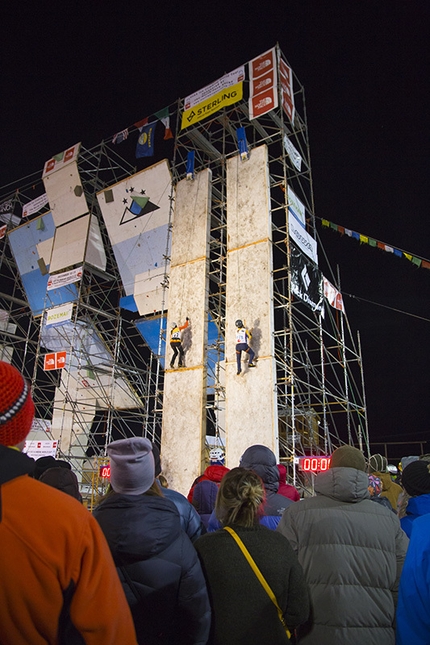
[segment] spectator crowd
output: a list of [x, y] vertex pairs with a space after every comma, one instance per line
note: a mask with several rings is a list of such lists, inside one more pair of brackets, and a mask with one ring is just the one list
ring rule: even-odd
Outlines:
[[430, 645], [430, 455], [407, 457], [397, 471], [382, 454], [366, 456], [357, 448], [346, 444], [333, 450], [329, 469], [314, 476], [312, 491], [288, 482], [288, 465], [278, 463], [274, 452], [265, 445], [248, 445], [236, 467], [227, 468], [222, 448], [211, 450], [209, 466], [191, 485], [187, 497], [170, 488], [158, 446], [142, 436], [112, 441], [107, 447], [111, 473], [109, 488], [91, 513], [84, 505], [76, 476], [69, 462], [48, 456], [34, 461], [22, 451], [35, 414], [29, 385], [15, 367], [0, 360], [0, 645], [173, 645], [264, 645], [296, 643], [307, 645]]

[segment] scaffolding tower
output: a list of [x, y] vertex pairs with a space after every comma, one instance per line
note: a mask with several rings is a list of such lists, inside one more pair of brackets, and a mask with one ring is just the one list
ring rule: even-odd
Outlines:
[[[113, 439], [139, 434], [159, 443], [162, 431], [165, 371], [164, 360], [169, 287], [170, 239], [174, 225], [175, 189], [179, 182], [210, 169], [210, 230], [208, 264], [205, 419], [205, 444], [202, 448], [201, 468], [207, 463], [208, 447], [225, 446], [225, 405], [226, 307], [228, 239], [227, 163], [239, 153], [238, 131], [242, 133], [241, 161], [245, 164], [255, 148], [266, 146], [268, 162], [273, 294], [273, 337], [276, 373], [273, 385], [277, 411], [278, 458], [288, 465], [288, 480], [306, 485], [310, 482], [300, 471], [300, 457], [329, 455], [341, 443], [355, 444], [369, 454], [369, 444], [364, 387], [364, 375], [359, 336], [355, 339], [343, 308], [331, 308], [320, 291], [318, 299], [311, 302], [298, 293], [294, 275], [302, 255], [292, 241], [289, 224], [296, 198], [304, 206], [306, 233], [319, 242], [315, 213], [304, 89], [294, 74], [294, 119], [287, 118], [280, 98], [278, 107], [251, 119], [247, 97], [182, 130], [183, 99], [175, 105], [176, 133], [170, 166], [172, 177], [171, 207], [164, 260], [162, 308], [156, 314], [138, 315], [120, 307], [124, 289], [96, 194], [136, 172], [136, 168], [118, 155], [114, 146], [104, 142], [90, 150], [81, 149], [77, 165], [90, 216], [96, 217], [107, 260], [103, 270], [83, 260], [81, 281], [70, 287], [73, 310], [68, 324], [48, 329], [45, 315], [56, 304], [47, 290], [41, 307], [31, 307], [16, 253], [9, 242], [16, 228], [35, 226], [50, 206], [24, 220], [15, 215], [44, 190], [40, 179], [35, 175], [2, 189], [0, 196], [0, 215], [8, 232], [0, 242], [0, 356], [16, 365], [31, 382], [39, 420], [53, 423], [40, 427], [34, 438], [58, 439], [58, 456], [70, 460], [81, 477], [82, 489], [92, 496], [103, 489], [104, 483], [99, 478], [100, 466], [106, 463], [106, 444]], [[158, 330], [156, 348], [149, 346], [136, 324], [143, 319], [154, 319]], [[65, 351], [68, 357], [66, 369], [48, 371], [43, 367], [47, 352]], [[340, 280], [326, 264], [324, 271], [340, 293]], [[321, 278], [321, 269], [312, 261], [305, 268]], [[277, 59], [289, 65], [282, 53], [276, 48]]]

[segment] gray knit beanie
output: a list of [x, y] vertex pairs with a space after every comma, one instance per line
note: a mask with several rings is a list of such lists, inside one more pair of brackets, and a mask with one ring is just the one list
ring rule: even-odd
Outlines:
[[155, 475], [155, 468], [151, 441], [142, 437], [133, 437], [131, 438], [118, 440], [111, 443], [107, 446], [107, 452], [110, 459], [110, 479], [111, 485], [114, 491], [121, 494], [138, 495], [144, 493], [150, 488], [154, 481]]

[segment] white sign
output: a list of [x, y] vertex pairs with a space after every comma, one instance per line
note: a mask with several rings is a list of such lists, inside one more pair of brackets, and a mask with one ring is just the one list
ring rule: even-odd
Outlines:
[[49, 291], [79, 281], [82, 277], [83, 266], [79, 267], [79, 268], [66, 272], [60, 274], [56, 274], [49, 277], [47, 285], [47, 290]]
[[48, 203], [48, 198], [46, 192], [44, 194], [29, 202], [23, 206], [22, 217], [27, 217], [34, 213], [38, 212], [42, 208]]
[[318, 265], [317, 246], [317, 242], [303, 227], [297, 220], [296, 218], [289, 216], [289, 234], [291, 239], [314, 263]]
[[304, 205], [291, 189], [288, 185], [288, 209], [291, 214], [299, 221], [305, 229], [306, 223], [305, 207]]
[[296, 169], [300, 171], [301, 169], [302, 158], [300, 154], [288, 138], [286, 134], [285, 134], [283, 139], [284, 147], [292, 162]]
[[39, 441], [35, 440], [33, 441], [26, 441], [24, 447], [23, 452], [34, 459], [37, 459], [41, 457], [50, 456], [56, 457], [56, 455], [58, 444], [58, 440], [52, 441], [47, 440]]
[[45, 163], [43, 172], [42, 177], [43, 178], [68, 164], [77, 159], [79, 152], [81, 143], [78, 143], [63, 152], [56, 155]]
[[60, 325], [67, 321], [71, 320], [73, 308], [73, 303], [66, 303], [66, 304], [49, 309], [46, 313], [46, 326], [53, 325]]
[[238, 68], [220, 78], [196, 92], [186, 97], [184, 101], [184, 111], [192, 108], [219, 92], [232, 86], [244, 80], [245, 76], [244, 65]]

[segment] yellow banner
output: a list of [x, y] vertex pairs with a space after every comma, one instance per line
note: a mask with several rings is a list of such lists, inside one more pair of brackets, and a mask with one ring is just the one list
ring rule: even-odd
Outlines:
[[243, 95], [243, 82], [238, 83], [220, 91], [193, 107], [183, 112], [181, 124], [181, 129], [188, 127], [213, 114], [222, 108], [228, 105], [231, 105], [241, 100]]

